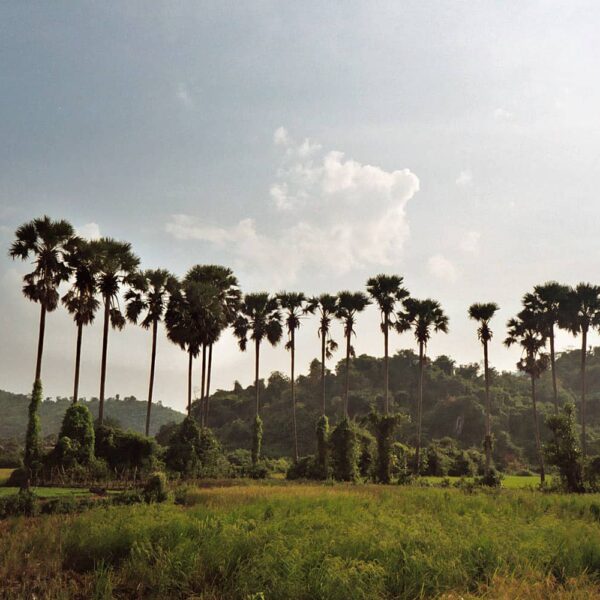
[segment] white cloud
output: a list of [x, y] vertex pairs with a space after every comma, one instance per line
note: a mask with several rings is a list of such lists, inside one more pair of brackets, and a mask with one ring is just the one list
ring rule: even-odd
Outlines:
[[177, 99], [180, 101], [183, 106], [189, 109], [194, 107], [194, 100], [192, 97], [186, 84], [182, 82], [180, 82], [177, 87], [176, 94]]
[[79, 236], [88, 240], [93, 240], [97, 239], [101, 237], [100, 229], [98, 224], [94, 222], [90, 222], [83, 225], [77, 228], [76, 232]]
[[467, 232], [465, 236], [460, 243], [460, 247], [464, 252], [475, 253], [479, 251], [479, 244], [481, 236], [481, 233], [475, 231]]
[[397, 263], [409, 234], [409, 226], [405, 211], [406, 204], [419, 189], [419, 179], [408, 169], [389, 171], [346, 158], [344, 153], [337, 151], [321, 152], [321, 146], [308, 140], [295, 144], [285, 129], [279, 127], [274, 136], [274, 144], [285, 147], [276, 179], [268, 189], [276, 210], [273, 220], [284, 219], [280, 225], [259, 231], [253, 218], [246, 218], [234, 225], [223, 227], [208, 225], [190, 215], [173, 215], [166, 226], [166, 231], [178, 239], [196, 239], [216, 244], [231, 253], [239, 266], [271, 274], [274, 256], [284, 265], [278, 284], [294, 281], [301, 270], [313, 268], [323, 272], [343, 273], [361, 266], [384, 266]]
[[459, 174], [455, 182], [457, 186], [461, 187], [465, 187], [469, 186], [472, 182], [473, 178], [472, 174], [470, 170], [462, 170]]
[[452, 262], [439, 253], [429, 258], [428, 263], [428, 270], [434, 277], [447, 282], [454, 282], [457, 278], [457, 272], [455, 267]]
[[502, 108], [496, 108], [494, 111], [493, 115], [495, 120], [502, 121], [509, 121], [513, 119], [514, 117], [514, 113]]

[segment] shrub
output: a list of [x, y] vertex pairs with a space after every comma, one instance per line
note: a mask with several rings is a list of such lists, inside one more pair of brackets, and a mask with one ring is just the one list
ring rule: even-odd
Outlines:
[[63, 419], [56, 446], [53, 453], [54, 463], [67, 467], [77, 464], [88, 466], [94, 458], [95, 436], [92, 417], [88, 408], [82, 404], [72, 404], [66, 411]]
[[333, 472], [333, 476], [336, 480], [343, 481], [355, 481], [358, 476], [358, 453], [359, 451], [356, 432], [354, 427], [346, 417], [336, 426], [331, 435], [331, 453]]
[[302, 457], [297, 461], [291, 464], [291, 465], [287, 471], [286, 476], [287, 480], [309, 479], [318, 478], [314, 476], [320, 471], [320, 465], [318, 465], [314, 456], [310, 455], [311, 456]]
[[490, 487], [497, 488], [501, 487], [502, 483], [502, 474], [497, 471], [494, 467], [490, 467], [489, 471], [482, 476], [477, 478], [476, 482], [478, 485]]
[[7, 482], [6, 481], [6, 486], [11, 487], [19, 487], [21, 488], [25, 486], [27, 482], [28, 476], [26, 469], [23, 466], [14, 470], [10, 475]]
[[143, 496], [146, 503], [161, 503], [167, 500], [168, 496], [167, 478], [165, 474], [161, 472], [156, 472], [151, 475], [146, 484], [143, 491]]
[[112, 505], [131, 505], [141, 503], [145, 501], [144, 497], [140, 491], [134, 490], [127, 490], [123, 492], [112, 497]]
[[451, 467], [449, 470], [448, 474], [452, 476], [466, 477], [470, 477], [474, 475], [476, 471], [475, 465], [466, 451], [462, 451], [457, 454]]
[[54, 498], [41, 505], [41, 514], [69, 514], [75, 512], [81, 507], [75, 498], [71, 496], [72, 497], [66, 497]]
[[143, 473], [148, 471], [154, 467], [157, 457], [157, 446], [155, 440], [132, 431], [126, 431], [101, 424], [96, 430], [95, 445], [95, 451], [96, 457], [104, 459], [111, 469], [123, 475]]
[[200, 444], [200, 429], [195, 421], [191, 416], [187, 416], [178, 427], [172, 435], [165, 457], [165, 461], [168, 468], [183, 475], [195, 476], [200, 468], [199, 462], [198, 451]]
[[39, 511], [39, 507], [36, 495], [30, 490], [26, 489], [22, 489], [17, 493], [0, 499], [0, 519], [4, 519], [13, 516], [35, 516]]

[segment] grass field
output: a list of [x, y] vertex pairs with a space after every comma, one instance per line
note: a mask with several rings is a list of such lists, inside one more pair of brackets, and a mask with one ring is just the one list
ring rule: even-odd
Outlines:
[[10, 468], [11, 469], [4, 468], [0, 468], [0, 487], [4, 485], [9, 478], [14, 469]]
[[[539, 487], [540, 479], [538, 475], [525, 476], [509, 475], [505, 475], [502, 481], [502, 487], [509, 489], [531, 489]], [[444, 479], [448, 479], [452, 484], [462, 479], [459, 477], [446, 477], [448, 478], [427, 476], [428, 477], [422, 477], [421, 479], [435, 485], [436, 484], [440, 484]], [[552, 476], [546, 475], [546, 483], [550, 484], [552, 480]], [[468, 481], [473, 479], [471, 478], [467, 478]]]
[[564, 496], [527, 490], [479, 491], [471, 494], [462, 490], [387, 486], [299, 485], [254, 485], [206, 489], [190, 488], [185, 495], [185, 506], [170, 504], [98, 508], [79, 515], [15, 519], [0, 523], [0, 579], [5, 598], [193, 598], [207, 600], [313, 600], [450, 598], [600, 598], [600, 495]]

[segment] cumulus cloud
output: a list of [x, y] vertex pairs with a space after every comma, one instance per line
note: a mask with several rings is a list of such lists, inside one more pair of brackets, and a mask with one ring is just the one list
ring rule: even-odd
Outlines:
[[313, 268], [343, 273], [357, 267], [391, 265], [399, 260], [409, 233], [409, 225], [405, 210], [407, 203], [419, 189], [419, 178], [408, 169], [389, 171], [348, 158], [340, 151], [323, 151], [320, 145], [308, 139], [296, 143], [284, 128], [278, 128], [273, 137], [273, 143], [282, 150], [280, 164], [269, 190], [273, 208], [272, 220], [281, 224], [274, 228], [258, 228], [253, 218], [245, 218], [236, 224], [227, 226], [207, 225], [191, 215], [173, 215], [165, 228], [175, 238], [201, 240], [222, 246], [225, 251], [232, 252], [238, 265], [253, 269], [272, 271], [273, 256], [286, 265], [284, 283], [294, 280], [301, 270]]
[[101, 236], [100, 229], [98, 224], [94, 222], [90, 222], [85, 224], [80, 227], [76, 228], [76, 232], [79, 236], [88, 240], [92, 240], [99, 239]]
[[428, 263], [428, 270], [433, 276], [439, 279], [450, 283], [456, 281], [457, 277], [457, 272], [455, 267], [452, 262], [442, 255], [441, 254], [437, 254], [429, 258]]
[[473, 181], [473, 177], [471, 171], [467, 170], [462, 170], [459, 174], [455, 182], [457, 186], [462, 187], [466, 187], [470, 185]]
[[464, 252], [475, 253], [479, 251], [479, 244], [481, 236], [481, 233], [474, 231], [468, 231], [460, 243], [460, 247]]

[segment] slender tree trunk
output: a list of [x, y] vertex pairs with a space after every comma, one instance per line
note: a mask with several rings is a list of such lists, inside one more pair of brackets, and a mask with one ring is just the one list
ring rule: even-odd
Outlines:
[[77, 339], [76, 346], [75, 369], [74, 381], [73, 404], [76, 404], [78, 401], [78, 393], [80, 373], [80, 360], [81, 356], [82, 334], [83, 327], [81, 323], [77, 323]]
[[388, 345], [389, 341], [389, 319], [386, 314], [384, 325], [384, 358], [385, 380], [385, 392], [384, 411], [386, 415], [389, 413], [389, 349]]
[[46, 310], [45, 306], [42, 301], [40, 304], [40, 318], [39, 325], [38, 344], [35, 377], [35, 381], [41, 380], [42, 359], [45, 331], [46, 314]]
[[110, 309], [110, 303], [109, 299], [105, 297], [104, 300], [104, 312], [103, 335], [101, 367], [100, 397], [99, 400], [99, 423], [103, 424], [105, 392], [105, 386], [107, 359], [107, 350], [109, 329]]
[[206, 357], [206, 353], [207, 345], [203, 343], [202, 350], [202, 360], [201, 383], [201, 399], [204, 399], [205, 395], [206, 375], [206, 368], [207, 364]]
[[208, 417], [209, 409], [210, 389], [211, 382], [212, 362], [212, 358], [213, 344], [211, 343], [208, 347], [208, 358], [207, 377], [206, 386], [205, 409], [205, 416], [204, 418], [205, 426], [208, 427]]
[[419, 345], [419, 371], [418, 394], [417, 419], [417, 439], [415, 453], [415, 474], [418, 475], [420, 471], [420, 460], [421, 438], [422, 405], [423, 395], [423, 384], [424, 362], [424, 345], [421, 341]]
[[550, 348], [551, 370], [553, 390], [553, 398], [554, 402], [555, 414], [558, 415], [559, 411], [558, 401], [557, 380], [556, 370], [555, 349], [554, 326], [551, 326], [550, 331]]
[[581, 439], [582, 447], [582, 455], [584, 462], [587, 455], [586, 424], [586, 369], [587, 347], [587, 330], [584, 329], [582, 333], [581, 364], [581, 417], [582, 435]]
[[189, 356], [188, 361], [188, 375], [187, 398], [187, 411], [189, 417], [191, 415], [192, 393], [192, 371], [193, 357], [192, 352], [190, 349], [188, 352]]
[[537, 450], [539, 459], [540, 467], [540, 480], [543, 485], [545, 481], [545, 472], [543, 454], [542, 450], [538, 418], [536, 396], [536, 391], [535, 378], [532, 374], [531, 379], [532, 403], [533, 409], [533, 413], [535, 429], [536, 445]]
[[255, 416], [258, 417], [259, 415], [259, 372], [260, 350], [260, 343], [257, 339], [255, 342]]
[[322, 404], [321, 408], [323, 417], [326, 413], [326, 384], [325, 377], [326, 369], [325, 365], [326, 355], [326, 332], [321, 329], [321, 396]]
[[491, 405], [490, 396], [489, 373], [488, 344], [487, 340], [483, 340], [484, 358], [484, 371], [485, 385], [486, 407], [486, 431], [485, 448], [486, 462], [485, 467], [486, 475], [489, 475], [491, 466], [491, 453], [492, 449], [491, 430]]
[[349, 372], [350, 366], [351, 344], [351, 338], [349, 333], [346, 337], [346, 362], [345, 385], [344, 408], [344, 415], [347, 419], [349, 416], [348, 406], [349, 402]]
[[296, 407], [295, 384], [295, 332], [292, 328], [291, 335], [291, 385], [292, 407], [292, 418], [294, 442], [294, 456], [296, 463], [299, 457], [298, 446], [297, 424], [296, 417]]
[[147, 408], [145, 433], [149, 437], [152, 402], [154, 382], [155, 368], [157, 337], [157, 332], [158, 324], [157, 320], [153, 320], [152, 339], [152, 345], [151, 360], [150, 375]]

